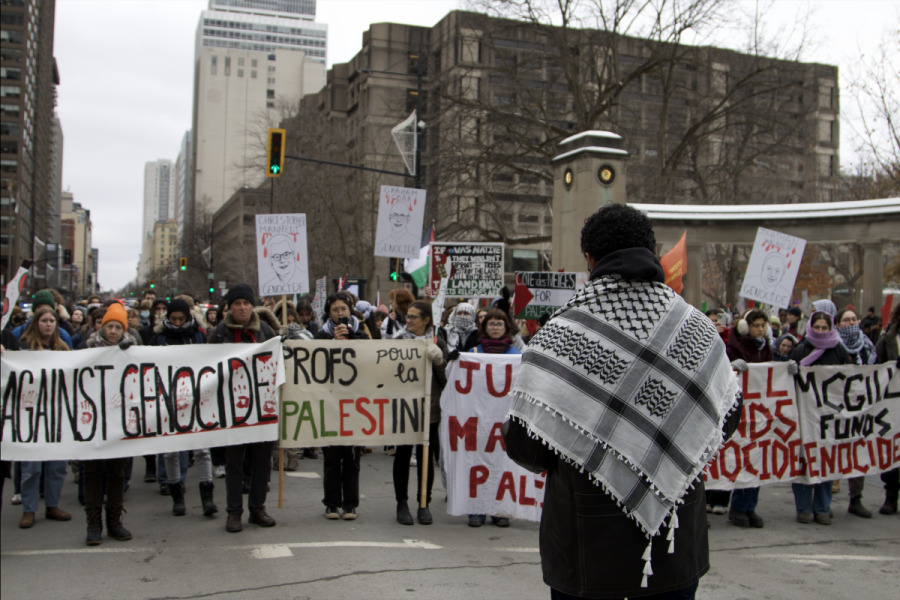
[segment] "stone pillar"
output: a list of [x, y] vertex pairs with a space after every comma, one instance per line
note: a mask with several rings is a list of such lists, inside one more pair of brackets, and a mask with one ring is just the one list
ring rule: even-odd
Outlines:
[[858, 315], [864, 315], [870, 306], [874, 306], [878, 315], [884, 302], [883, 292], [884, 288], [883, 276], [884, 266], [883, 239], [878, 241], [865, 241], [861, 242], [863, 250], [862, 306], [857, 307]]
[[585, 271], [586, 261], [580, 249], [580, 233], [586, 219], [604, 205], [613, 203], [626, 204], [626, 192], [625, 161], [630, 154], [624, 149], [623, 138], [615, 133], [603, 131], [586, 131], [563, 140], [559, 145], [559, 154], [552, 159], [554, 178], [552, 242], [552, 262], [554, 269], [562, 269], [566, 271]]

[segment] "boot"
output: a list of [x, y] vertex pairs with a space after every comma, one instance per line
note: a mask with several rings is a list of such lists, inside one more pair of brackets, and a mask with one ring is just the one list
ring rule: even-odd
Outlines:
[[86, 545], [91, 546], [101, 545], [102, 525], [102, 507], [85, 507], [87, 522], [87, 530]]
[[864, 518], [872, 518], [872, 512], [862, 505], [861, 500], [861, 495], [851, 499], [848, 509], [848, 513]]
[[271, 527], [276, 525], [276, 520], [266, 513], [265, 507], [261, 507], [257, 508], [250, 508], [248, 522], [256, 524], [262, 527]]
[[880, 514], [889, 515], [897, 513], [898, 505], [898, 490], [886, 491], [885, 503], [880, 507], [879, 512]]
[[184, 498], [184, 489], [179, 481], [178, 483], [170, 483], [168, 486], [173, 503], [172, 510], [173, 515], [178, 516], [184, 516], [186, 513], [186, 508]]
[[114, 507], [107, 505], [106, 510], [106, 519], [108, 536], [120, 541], [132, 540], [132, 534], [122, 525], [122, 514], [125, 509], [121, 506]]
[[199, 483], [199, 490], [204, 516], [211, 516], [218, 511], [216, 504], [214, 502], [213, 497], [214, 483], [211, 481]]

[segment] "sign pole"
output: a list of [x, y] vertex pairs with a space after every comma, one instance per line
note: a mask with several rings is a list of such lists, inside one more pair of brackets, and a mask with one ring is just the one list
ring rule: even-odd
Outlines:
[[[279, 456], [279, 481], [278, 504], [279, 509], [283, 508], [284, 475], [284, 461], [285, 450], [279, 447], [278, 458]], [[286, 294], [282, 294], [281, 301], [282, 326], [287, 326], [287, 298]]]

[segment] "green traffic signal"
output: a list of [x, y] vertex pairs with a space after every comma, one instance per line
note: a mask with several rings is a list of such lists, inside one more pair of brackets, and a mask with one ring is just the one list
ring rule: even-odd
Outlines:
[[273, 174], [278, 174], [280, 171], [280, 166], [276, 164], [272, 164], [270, 168], [270, 172]]
[[214, 287], [210, 287], [209, 289], [209, 293], [211, 294], [214, 293]]
[[392, 281], [397, 281], [398, 279], [398, 273], [397, 271], [393, 271], [390, 276]]

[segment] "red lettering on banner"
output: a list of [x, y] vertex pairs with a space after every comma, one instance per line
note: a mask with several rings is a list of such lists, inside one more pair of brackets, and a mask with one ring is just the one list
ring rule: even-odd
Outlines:
[[362, 397], [356, 400], [356, 408], [357, 412], [367, 418], [370, 423], [370, 427], [365, 427], [360, 430], [363, 435], [370, 435], [374, 433], [377, 428], [377, 424], [375, 419], [363, 405], [370, 403], [369, 399]]
[[[772, 459], [772, 471], [776, 478], [781, 479], [788, 468], [792, 463], [793, 457], [790, 447], [776, 440], [772, 444], [771, 461]], [[779, 452], [780, 454], [780, 462], [779, 459]]]
[[817, 446], [817, 442], [810, 442], [803, 445], [803, 449], [805, 457], [805, 461], [807, 466], [807, 474], [811, 477], [819, 476], [819, 472], [816, 466], [818, 462], [818, 458], [815, 453]]
[[488, 391], [492, 396], [500, 398], [505, 397], [509, 392], [512, 382], [512, 364], [508, 363], [505, 365], [504, 376], [504, 389], [498, 393], [494, 385], [493, 376], [493, 364], [488, 363], [486, 367], [487, 387]]
[[896, 464], [900, 463], [900, 433], [896, 433], [893, 438], [893, 463]]
[[495, 423], [492, 428], [485, 446], [485, 452], [488, 453], [494, 452], [498, 442], [505, 453], [505, 443], [502, 437], [502, 423]]
[[344, 425], [344, 420], [352, 415], [345, 413], [345, 405], [349, 403], [353, 404], [354, 401], [351, 399], [341, 399], [339, 402], [339, 414], [340, 418], [339, 427], [340, 436], [344, 437], [353, 435], [353, 430], [345, 430]]
[[[519, 504], [525, 506], [536, 506], [536, 499], [531, 497], [527, 497], [527, 483], [528, 477], [525, 475], [520, 475], [519, 480]], [[537, 488], [537, 485], [534, 486]]]
[[796, 477], [802, 475], [806, 472], [806, 465], [805, 460], [801, 452], [801, 440], [792, 440], [788, 445], [789, 453], [788, 453], [790, 469], [789, 474], [790, 477]]
[[487, 482], [489, 473], [488, 468], [482, 465], [478, 465], [470, 467], [469, 496], [471, 498], [477, 498], [477, 487]]
[[775, 415], [783, 423], [789, 425], [789, 429], [783, 432], [777, 427], [774, 428], [774, 433], [780, 437], [783, 441], [787, 442], [792, 437], [798, 426], [797, 422], [787, 417], [782, 410], [783, 408], [793, 406], [793, 400], [788, 399], [776, 401]]
[[761, 450], [762, 456], [762, 468], [763, 470], [759, 477], [761, 481], [767, 480], [771, 478], [771, 473], [769, 470], [769, 454], [768, 449], [772, 441], [770, 440], [762, 440], [758, 443]]
[[837, 471], [836, 465], [837, 455], [837, 446], [827, 446], [821, 448], [820, 456], [821, 464], [821, 469], [823, 476]]
[[875, 439], [878, 450], [878, 462], [880, 470], [889, 470], [892, 462], [892, 455], [891, 441], [880, 437]]
[[473, 378], [472, 373], [474, 371], [480, 370], [480, 363], [468, 361], [461, 359], [459, 361], [459, 366], [466, 371], [465, 384], [461, 385], [460, 379], [455, 382], [456, 391], [462, 394], [469, 394], [472, 388], [472, 382]]
[[706, 471], [707, 479], [712, 479], [716, 480], [719, 479], [719, 472], [718, 465], [721, 455], [721, 451], [716, 453], [716, 454], [714, 459], [708, 463], [706, 467]]
[[[730, 440], [720, 448], [719, 456], [720, 468], [723, 476], [734, 483], [741, 470], [741, 454], [739, 446], [734, 440]], [[734, 470], [730, 471], [729, 472], [727, 464], [726, 453], [729, 450], [733, 451], [735, 466]]]
[[768, 398], [787, 397], [789, 393], [787, 390], [772, 390], [773, 371], [773, 367], [769, 367], [767, 370], [767, 384], [766, 395]]
[[[768, 409], [761, 403], [751, 403], [748, 410], [749, 414], [749, 440], [757, 440], [768, 432], [772, 425], [772, 415]], [[756, 424], [760, 422], [764, 423], [765, 427], [761, 430], [757, 429]], [[762, 414], [764, 419], [758, 419], [756, 415]]]
[[854, 468], [858, 471], [862, 473], [866, 473], [871, 468], [867, 465], [864, 466], [862, 462], [859, 461], [858, 456], [858, 449], [860, 445], [864, 447], [866, 446], [866, 440], [859, 439], [853, 442], [853, 452]]
[[745, 401], [750, 400], [761, 399], [761, 393], [757, 392], [753, 393], [749, 392], [748, 384], [749, 382], [749, 370], [742, 372], [742, 378], [743, 396]]
[[448, 419], [448, 432], [451, 451], [457, 451], [459, 438], [464, 438], [465, 442], [464, 447], [467, 452], [473, 452], [477, 451], [477, 435], [478, 417], [469, 417], [464, 426], [461, 426], [456, 416], [450, 416]]
[[504, 471], [501, 477], [496, 496], [496, 501], [502, 501], [505, 494], [507, 491], [509, 493], [513, 502], [517, 502], [515, 484], [512, 473], [508, 471]]
[[371, 401], [379, 407], [378, 421], [379, 423], [379, 435], [384, 435], [385, 431], [384, 427], [385, 421], [385, 413], [384, 415], [385, 406], [389, 403], [389, 399], [385, 398], [381, 398], [377, 399], [374, 399]]
[[752, 442], [746, 445], [742, 448], [743, 466], [745, 471], [754, 475], [760, 474], [753, 464], [752, 460], [750, 456], [750, 452], [757, 446], [756, 442]]
[[840, 467], [840, 472], [843, 474], [849, 474], [853, 468], [851, 450], [851, 443], [847, 442], [839, 444], [838, 455], [838, 460]]
[[874, 445], [872, 439], [866, 439], [869, 458], [869, 464], [873, 466], [877, 466], [877, 462]]

